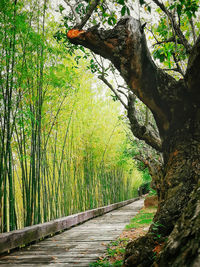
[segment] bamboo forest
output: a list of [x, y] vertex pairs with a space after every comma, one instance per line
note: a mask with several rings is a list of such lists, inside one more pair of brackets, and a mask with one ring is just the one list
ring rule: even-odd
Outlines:
[[8, 1], [0, 0], [0, 127], [0, 231], [5, 232], [48, 221], [79, 212], [132, 198], [138, 195], [138, 187], [150, 178], [146, 170], [141, 170], [133, 159], [134, 150], [138, 148], [132, 136], [126, 119], [126, 115], [119, 101], [115, 101], [110, 90], [91, 72], [91, 65], [93, 61], [90, 55], [86, 56], [79, 56], [80, 52], [74, 51], [63, 42], [58, 42], [55, 35], [59, 27], [58, 6], [47, 0], [22, 0]]
[[200, 266], [200, 83], [200, 0], [0, 0], [0, 264], [7, 266], [38, 266], [119, 267], [194, 267]]

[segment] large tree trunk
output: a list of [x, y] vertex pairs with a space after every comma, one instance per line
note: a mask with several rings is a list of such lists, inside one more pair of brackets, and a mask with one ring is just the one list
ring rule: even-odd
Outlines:
[[172, 232], [169, 236], [165, 246], [163, 250], [157, 257], [153, 266], [166, 266], [166, 267], [170, 266], [175, 267], [175, 266], [188, 267], [196, 267], [200, 266], [200, 254], [199, 250], [200, 236], [200, 192], [199, 188], [200, 184], [200, 182], [193, 192], [189, 201], [184, 209], [180, 218], [177, 222]]
[[[198, 245], [200, 241], [199, 230], [198, 224], [200, 215], [198, 181], [200, 173], [200, 96], [199, 87], [200, 77], [199, 72], [200, 66], [200, 39], [199, 37], [191, 52], [185, 79], [176, 80], [157, 67], [152, 60], [147, 46], [145, 36], [139, 22], [132, 18], [128, 17], [123, 19], [111, 30], [103, 31], [105, 30], [90, 29], [86, 31], [72, 30], [68, 32], [68, 37], [73, 44], [80, 44], [90, 49], [94, 52], [108, 59], [113, 63], [129, 86], [132, 91], [147, 105], [152, 112], [157, 124], [162, 142], [162, 150], [164, 158], [164, 169], [163, 176], [159, 182], [159, 207], [154, 219], [154, 222], [146, 236], [141, 238], [127, 246], [125, 261], [125, 266], [149, 267], [150, 266], [197, 266], [199, 259]], [[149, 135], [148, 144], [155, 146], [156, 141], [154, 135]], [[194, 249], [191, 247], [194, 243]], [[190, 219], [192, 222], [190, 226]]]
[[[154, 218], [154, 222], [146, 236], [139, 239], [135, 242], [130, 243], [127, 248], [125, 258], [125, 266], [135, 266], [150, 267], [154, 262], [154, 266], [177, 266], [186, 267], [199, 265], [189, 265], [189, 263], [198, 261], [198, 248], [200, 241], [200, 236], [198, 223], [200, 220], [200, 207], [198, 201], [200, 194], [198, 188], [198, 179], [200, 172], [200, 142], [195, 138], [185, 136], [185, 138], [181, 136], [182, 141], [173, 140], [175, 142], [169, 150], [165, 168], [165, 174], [162, 180], [163, 181], [161, 193], [161, 197], [159, 203], [158, 210]], [[191, 197], [191, 193], [193, 201], [190, 201]], [[170, 141], [173, 143], [172, 138]], [[159, 253], [161, 248], [161, 253]]]

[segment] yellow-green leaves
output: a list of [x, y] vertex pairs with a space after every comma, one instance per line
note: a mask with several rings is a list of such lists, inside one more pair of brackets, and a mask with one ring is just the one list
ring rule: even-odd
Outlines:
[[179, 16], [186, 14], [189, 19], [191, 19], [193, 16], [196, 17], [196, 12], [198, 11], [199, 7], [199, 1], [197, 0], [178, 0], [179, 1], [174, 1], [174, 4], [169, 7], [170, 10], [176, 9]]

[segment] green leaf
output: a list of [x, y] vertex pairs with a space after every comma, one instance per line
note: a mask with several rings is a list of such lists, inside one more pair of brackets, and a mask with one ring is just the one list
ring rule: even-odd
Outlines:
[[103, 17], [108, 17], [110, 15], [108, 13], [104, 12], [102, 14]]
[[65, 10], [65, 8], [61, 5], [59, 5], [59, 10], [62, 15], [63, 10]]
[[141, 6], [142, 5], [146, 3], [144, 0], [139, 0]]
[[126, 6], [123, 6], [121, 10], [121, 15], [124, 16], [126, 12]]
[[169, 51], [167, 56], [168, 60], [168, 65], [171, 70], [171, 63], [170, 59], [171, 57], [171, 53]]
[[115, 25], [117, 21], [115, 17], [109, 17], [108, 20], [108, 24], [113, 26], [114, 25]]
[[118, 0], [118, 2], [116, 3], [123, 5], [125, 5], [125, 1], [123, 0]]
[[177, 5], [177, 12], [180, 17], [182, 10], [182, 5]]
[[188, 18], [191, 19], [192, 17], [192, 13], [189, 11], [186, 12]]
[[177, 6], [174, 4], [172, 5], [170, 5], [169, 9], [171, 10], [175, 8]]
[[151, 12], [151, 7], [148, 5], [147, 9], [150, 14]]

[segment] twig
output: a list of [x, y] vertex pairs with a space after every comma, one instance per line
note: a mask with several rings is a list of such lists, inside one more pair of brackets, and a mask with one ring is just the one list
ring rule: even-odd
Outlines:
[[196, 35], [194, 25], [192, 18], [189, 20], [190, 26], [191, 24], [193, 38], [194, 43], [195, 43], [197, 38], [196, 39]]
[[173, 55], [174, 60], [177, 67], [178, 72], [184, 77], [184, 73], [180, 66], [176, 57], [175, 53], [171, 54]]
[[165, 43], [174, 42], [175, 40], [175, 38], [174, 37], [170, 37], [170, 38], [166, 40], [158, 41], [154, 44], [153, 43], [153, 47], [157, 45]]
[[72, 6], [69, 2], [68, 0], [64, 0], [65, 2], [70, 8], [75, 18], [76, 22], [76, 24], [80, 24], [81, 22], [81, 21], [78, 15], [75, 10], [75, 6]]
[[78, 29], [82, 29], [90, 18], [93, 12], [97, 6], [99, 4], [100, 0], [93, 0], [90, 5], [88, 10], [84, 17], [82, 18], [81, 22], [76, 25], [77, 30]]
[[163, 3], [162, 3], [158, 0], [152, 0], [169, 18], [172, 24], [172, 28], [173, 27], [181, 42], [184, 46], [186, 49], [187, 53], [191, 53], [190, 52], [192, 48], [192, 47], [184, 35], [176, 21], [175, 18], [172, 13], [168, 11], [168, 10]]
[[112, 91], [119, 100], [121, 103], [125, 108], [126, 109], [128, 109], [128, 107], [126, 103], [124, 102], [119, 94], [114, 88], [103, 75], [99, 75], [98, 78], [104, 82]]

